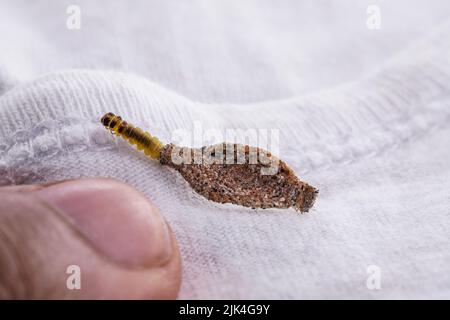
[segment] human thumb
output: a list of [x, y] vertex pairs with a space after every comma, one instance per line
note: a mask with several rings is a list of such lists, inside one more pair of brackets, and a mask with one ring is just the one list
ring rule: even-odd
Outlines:
[[0, 188], [0, 299], [62, 299], [67, 298], [100, 299], [108, 298], [155, 299], [175, 298], [179, 289], [181, 274], [179, 251], [173, 234], [156, 208], [142, 195], [132, 187], [111, 179], [84, 179], [68, 181], [41, 186], [28, 186]]

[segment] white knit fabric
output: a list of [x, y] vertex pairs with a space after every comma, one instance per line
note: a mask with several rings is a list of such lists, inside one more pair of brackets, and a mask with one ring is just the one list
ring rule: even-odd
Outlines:
[[[67, 2], [0, 1], [0, 185], [32, 183], [70, 178], [106, 176], [117, 178], [138, 188], [159, 207], [175, 232], [180, 245], [183, 264], [183, 281], [180, 298], [450, 298], [450, 23], [446, 20], [450, 13], [448, 1], [377, 1], [382, 13], [382, 29], [366, 29], [366, 3], [351, 1], [339, 5], [335, 2], [260, 1], [126, 2], [79, 1], [82, 18], [81, 30], [67, 30], [65, 24]], [[321, 190], [312, 212], [302, 215], [292, 210], [256, 210], [212, 203], [195, 194], [178, 174], [149, 159], [125, 143], [110, 136], [99, 124], [99, 118], [110, 110], [169, 142], [175, 129], [192, 130], [197, 122], [207, 129], [275, 128], [280, 130], [280, 155], [303, 179]], [[372, 291], [366, 284], [371, 264], [381, 269], [381, 289]]]

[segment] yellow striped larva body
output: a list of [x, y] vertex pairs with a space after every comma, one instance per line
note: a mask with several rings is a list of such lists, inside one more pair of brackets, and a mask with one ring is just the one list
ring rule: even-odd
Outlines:
[[101, 118], [101, 123], [113, 133], [119, 136], [128, 141], [132, 144], [136, 145], [139, 150], [143, 150], [145, 154], [149, 156], [154, 159], [159, 159], [161, 151], [164, 146], [159, 139], [153, 136], [139, 128], [129, 124], [125, 121], [119, 116], [117, 116], [112, 113], [107, 113]]

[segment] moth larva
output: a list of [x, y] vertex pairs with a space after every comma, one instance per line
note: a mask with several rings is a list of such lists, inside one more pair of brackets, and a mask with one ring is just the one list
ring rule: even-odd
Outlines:
[[[239, 144], [225, 143], [199, 148], [182, 148], [170, 143], [165, 145], [157, 138], [128, 123], [112, 113], [107, 113], [101, 119], [101, 123], [112, 132], [128, 141], [153, 159], [178, 171], [196, 192], [210, 200], [221, 203], [231, 203], [254, 208], [287, 208], [291, 207], [302, 212], [307, 212], [314, 203], [318, 190], [297, 178], [293, 170], [284, 162], [262, 149]], [[263, 174], [263, 169], [268, 169], [269, 163], [277, 163], [276, 171], [271, 174]], [[223, 160], [228, 156], [232, 159], [232, 163]], [[252, 163], [252, 155], [256, 155], [257, 161]], [[191, 161], [179, 161], [183, 156]], [[268, 161], [261, 161], [263, 154]]]

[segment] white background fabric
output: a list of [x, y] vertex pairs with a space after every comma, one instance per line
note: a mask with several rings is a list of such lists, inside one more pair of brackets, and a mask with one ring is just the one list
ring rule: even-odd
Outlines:
[[[180, 244], [183, 262], [182, 298], [450, 298], [450, 39], [450, 6], [447, 1], [256, 1], [82, 1], [0, 1], [0, 185], [19, 184], [78, 177], [111, 176], [134, 185], [156, 203], [173, 228]], [[112, 139], [97, 121], [107, 111], [112, 111], [168, 141], [176, 128], [192, 130], [196, 122], [207, 128], [274, 128], [280, 130], [280, 155], [302, 178], [321, 190], [312, 212], [302, 215], [292, 210], [255, 210], [212, 203], [193, 193], [178, 174], [151, 161], [121, 141]], [[81, 9], [81, 30], [66, 29], [67, 5], [76, 3]], [[381, 30], [369, 30], [366, 25], [368, 4], [377, 4], [381, 10]], [[366, 285], [369, 265], [378, 265], [381, 271], [381, 290], [370, 290]]]

